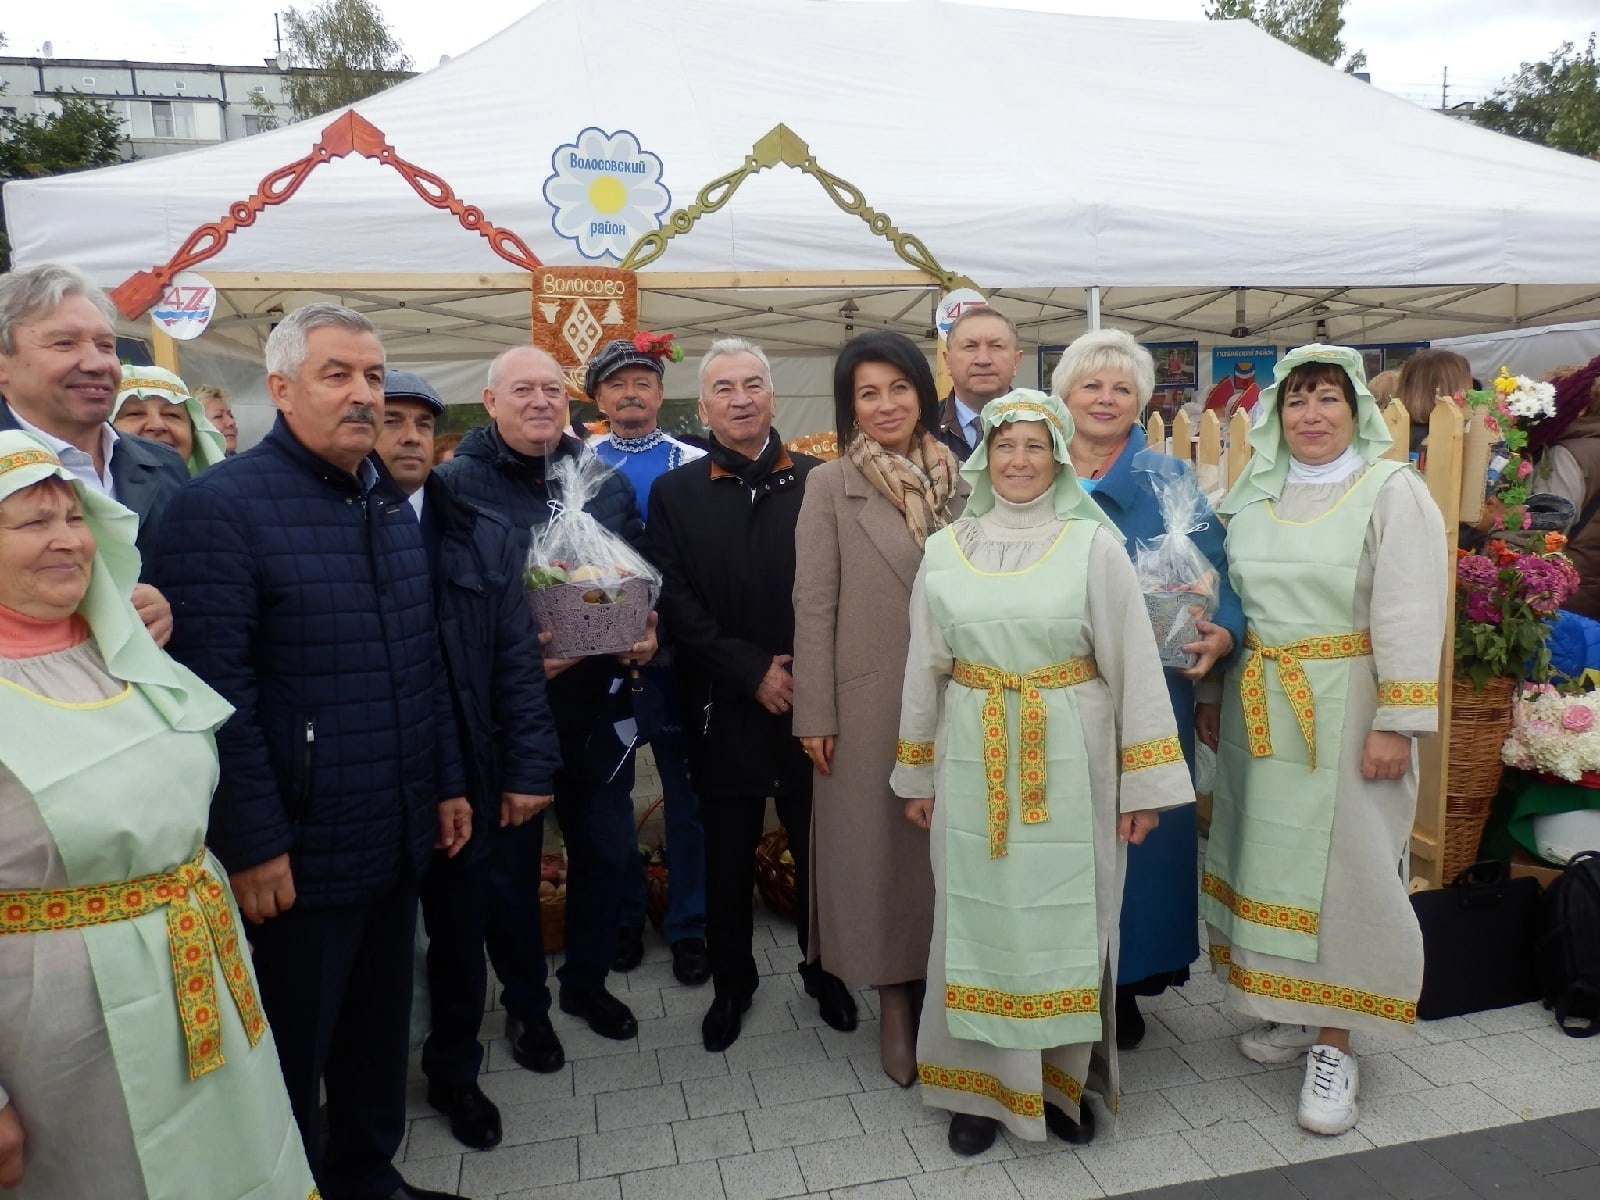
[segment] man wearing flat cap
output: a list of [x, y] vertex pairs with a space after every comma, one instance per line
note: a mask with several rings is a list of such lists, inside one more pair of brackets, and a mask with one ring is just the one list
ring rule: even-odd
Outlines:
[[[682, 723], [667, 655], [640, 670], [633, 715], [642, 741], [649, 740], [662, 783], [666, 854], [670, 869], [663, 933], [672, 950], [674, 976], [686, 985], [700, 985], [709, 978], [710, 964], [705, 941], [705, 848], [698, 799], [690, 783]], [[635, 490], [641, 520], [646, 516], [652, 484], [663, 473], [703, 456], [704, 451], [672, 437], [659, 427], [665, 361], [681, 360], [682, 351], [671, 344], [671, 336], [642, 332], [632, 339], [617, 339], [605, 344], [585, 370], [585, 391], [609, 421], [610, 432], [591, 445], [596, 454], [627, 477]], [[623, 893], [613, 970], [630, 971], [642, 961], [647, 892], [642, 864], [632, 863]], [[634, 745], [606, 787], [630, 795], [635, 783]]]

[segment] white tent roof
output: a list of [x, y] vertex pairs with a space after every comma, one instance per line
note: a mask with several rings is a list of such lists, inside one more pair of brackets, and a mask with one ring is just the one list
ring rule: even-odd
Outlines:
[[[920, 240], [945, 269], [968, 276], [1022, 321], [1027, 341], [1064, 342], [1084, 327], [1084, 286], [1102, 287], [1106, 318], [1144, 335], [1226, 343], [1236, 326], [1250, 342], [1305, 342], [1320, 319], [1344, 341], [1408, 340], [1600, 316], [1600, 164], [1516, 141], [1427, 111], [1317, 63], [1245, 24], [1089, 18], [918, 0], [549, 0], [487, 43], [357, 107], [403, 158], [439, 176], [497, 225], [517, 232], [547, 264], [583, 261], [555, 231], [542, 191], [554, 150], [586, 127], [632, 131], [660, 159], [675, 209], [742, 163], [754, 143], [781, 122], [807, 143], [817, 165], [859, 189], [868, 205]], [[325, 291], [380, 310], [390, 345], [413, 360], [476, 356], [526, 337], [527, 296], [484, 240], [421, 201], [392, 168], [356, 156], [320, 165], [288, 203], [267, 209], [198, 270], [233, 283], [218, 335], [258, 340], [275, 309]], [[717, 329], [754, 333], [795, 349], [832, 350], [847, 323], [927, 332], [935, 290], [803, 173], [781, 166], [747, 180], [727, 205], [675, 239], [645, 274], [672, 273], [646, 297], [644, 320], [697, 338]], [[269, 172], [302, 156], [330, 117], [229, 144], [98, 171], [6, 185], [6, 214], [16, 263], [72, 260], [109, 286], [168, 259], [199, 224], [219, 219]], [[794, 272], [813, 285], [835, 275], [839, 286], [801, 292], [707, 290], [755, 272]], [[391, 304], [398, 272], [446, 275], [397, 313]], [[331, 272], [383, 273], [382, 286], [326, 285]], [[861, 271], [899, 272], [892, 288], [860, 287]], [[849, 298], [862, 310], [851, 320], [837, 310]], [[479, 286], [462, 273], [494, 273]]]

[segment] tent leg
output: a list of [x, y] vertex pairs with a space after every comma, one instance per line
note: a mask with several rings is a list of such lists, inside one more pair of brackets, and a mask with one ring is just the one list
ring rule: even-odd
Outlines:
[[1101, 318], [1101, 295], [1099, 286], [1091, 286], [1086, 288], [1087, 300], [1087, 330], [1098, 330], [1102, 327]]
[[156, 366], [179, 374], [178, 350], [174, 339], [159, 328], [152, 328], [151, 352]]

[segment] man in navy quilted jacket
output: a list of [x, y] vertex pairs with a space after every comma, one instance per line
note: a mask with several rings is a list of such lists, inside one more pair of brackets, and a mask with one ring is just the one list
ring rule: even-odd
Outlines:
[[[233, 703], [235, 714], [216, 735], [222, 774], [212, 806], [208, 843], [227, 869], [254, 947], [254, 962], [296, 1118], [324, 1200], [414, 1200], [447, 1196], [405, 1184], [391, 1163], [404, 1133], [413, 943], [419, 877], [434, 847], [458, 852], [470, 837], [471, 812], [436, 627], [429, 560], [416, 514], [373, 451], [383, 410], [384, 351], [369, 320], [350, 309], [317, 303], [292, 312], [270, 334], [265, 349], [268, 388], [280, 416], [264, 441], [191, 482], [168, 505], [150, 559], [150, 574], [173, 603], [176, 631], [170, 650]], [[319, 1130], [319, 1092], [326, 1085], [327, 1137]]]

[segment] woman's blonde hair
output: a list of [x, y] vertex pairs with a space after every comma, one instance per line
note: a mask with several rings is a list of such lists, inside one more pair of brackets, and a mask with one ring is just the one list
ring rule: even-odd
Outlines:
[[1119, 329], [1101, 329], [1084, 333], [1067, 347], [1052, 373], [1051, 392], [1063, 401], [1068, 393], [1081, 379], [1108, 368], [1124, 371], [1133, 377], [1137, 391], [1138, 415], [1142, 415], [1153, 393], [1155, 381], [1155, 368], [1152, 356], [1131, 334]]
[[1398, 386], [1401, 372], [1397, 367], [1379, 373], [1368, 380], [1368, 389], [1380, 406], [1385, 406], [1398, 394]]

